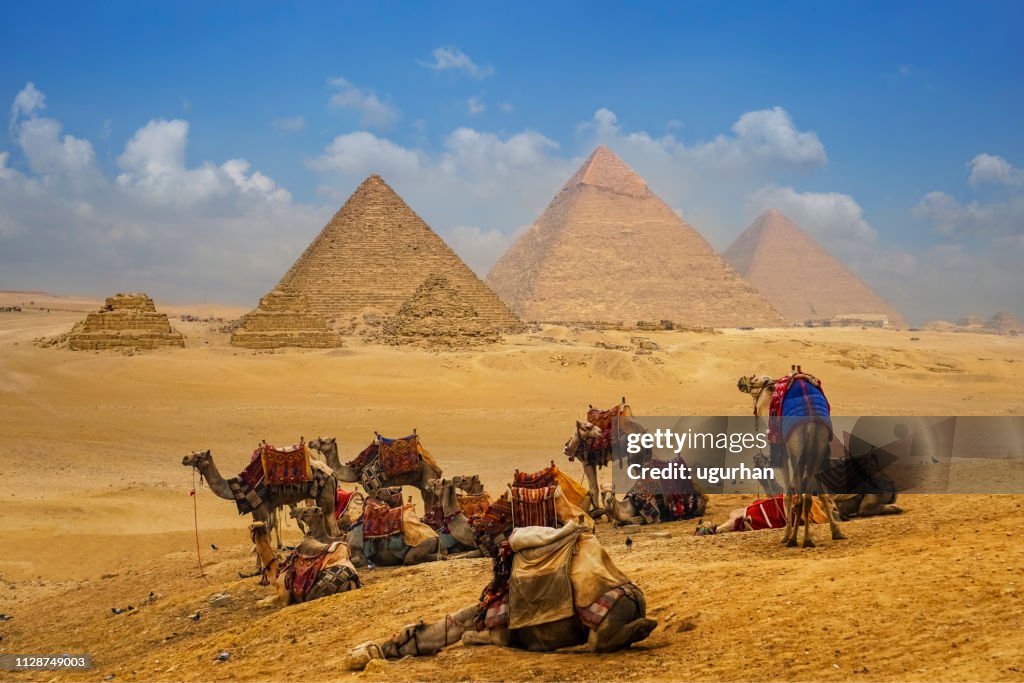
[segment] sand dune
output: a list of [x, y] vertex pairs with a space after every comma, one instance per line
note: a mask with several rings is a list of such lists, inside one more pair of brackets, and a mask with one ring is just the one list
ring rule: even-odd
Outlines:
[[[580, 476], [561, 454], [562, 445], [589, 403], [609, 406], [624, 394], [638, 414], [750, 414], [749, 398], [734, 389], [740, 373], [780, 373], [796, 362], [822, 378], [836, 414], [1021, 414], [1024, 410], [1024, 339], [990, 335], [920, 332], [848, 329], [644, 333], [664, 349], [646, 356], [594, 346], [629, 344], [630, 333], [556, 328], [506, 337], [502, 345], [469, 352], [438, 352], [370, 346], [349, 338], [344, 349], [265, 353], [232, 348], [217, 324], [180, 321], [176, 315], [237, 315], [245, 309], [159, 305], [186, 336], [186, 348], [130, 355], [38, 348], [32, 339], [62, 333], [101, 302], [67, 298], [64, 306], [0, 315], [0, 601], [14, 620], [0, 624], [4, 652], [76, 651], [94, 654], [98, 669], [83, 678], [186, 680], [351, 678], [341, 665], [346, 648], [369, 638], [384, 638], [405, 622], [438, 617], [477, 598], [490, 570], [480, 559], [366, 573], [367, 586], [361, 591], [275, 612], [254, 606], [265, 590], [236, 576], [251, 565], [245, 526], [231, 504], [200, 488], [196, 500], [206, 580], [197, 574], [190, 471], [179, 464], [186, 452], [210, 448], [224, 473], [237, 473], [261, 438], [279, 444], [324, 434], [337, 437], [343, 456], [354, 456], [378, 432], [402, 436], [415, 427], [448, 474], [479, 473], [489, 490], [500, 491], [515, 468], [536, 469], [553, 460]], [[905, 516], [850, 522], [849, 540], [802, 552], [782, 549], [773, 531], [702, 540], [691, 537], [693, 523], [666, 525], [674, 537], [660, 542], [639, 537], [634, 551], [625, 551], [622, 534], [603, 525], [598, 533], [622, 567], [647, 591], [649, 606], [662, 625], [640, 649], [604, 658], [576, 653], [541, 656], [457, 647], [435, 658], [397, 663], [361, 676], [370, 680], [628, 679], [697, 679], [1020, 680], [1024, 634], [1024, 548], [1015, 541], [1024, 498], [1013, 496], [907, 497]], [[732, 495], [711, 501], [709, 517], [721, 517], [747, 499]], [[210, 609], [205, 599], [220, 590], [232, 593], [231, 606]], [[139, 606], [134, 616], [113, 616], [110, 607]], [[222, 649], [234, 652], [228, 664], [212, 663]], [[183, 618], [199, 609], [205, 615], [199, 623]], [[152, 590], [160, 597], [150, 604], [140, 605]], [[815, 612], [797, 606], [812, 599]]]

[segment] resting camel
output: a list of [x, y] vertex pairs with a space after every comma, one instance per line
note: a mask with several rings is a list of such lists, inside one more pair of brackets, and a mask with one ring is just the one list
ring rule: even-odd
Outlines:
[[[423, 498], [425, 509], [429, 510], [434, 506], [435, 502], [431, 497], [429, 482], [442, 476], [442, 470], [434, 463], [421, 459], [421, 466], [418, 470], [389, 479], [384, 481], [384, 486], [413, 486], [419, 490]], [[356, 469], [349, 464], [341, 464], [335, 437], [319, 437], [308, 442], [308, 447], [320, 453], [339, 481], [347, 483], [362, 483]]]
[[461, 490], [468, 495], [478, 495], [484, 493], [484, 487], [480, 479], [479, 475], [465, 476], [467, 475], [453, 476], [451, 480], [455, 487]]
[[435, 534], [412, 547], [406, 542], [404, 532], [381, 538], [363, 539], [364, 524], [360, 523], [353, 526], [346, 536], [353, 564], [360, 568], [368, 565], [371, 559], [373, 564], [384, 566], [412, 565], [439, 559], [441, 555], [440, 538]]
[[[622, 500], [617, 500], [613, 487], [605, 486], [602, 490], [604, 509], [613, 525], [618, 526], [630, 524], [647, 524], [646, 520], [634, 506], [632, 500], [628, 496]], [[658, 520], [660, 522], [660, 511]]]
[[293, 509], [290, 514], [300, 525], [307, 529], [307, 537], [312, 538], [321, 543], [331, 543], [337, 541], [346, 541], [345, 535], [334, 537], [328, 533], [322, 510], [316, 506], [309, 506], [307, 507], [297, 507]]
[[[194, 452], [183, 458], [182, 465], [195, 468], [207, 482], [212, 492], [218, 497], [234, 502], [235, 499], [227, 482], [220, 473], [209, 450], [199, 452]], [[282, 487], [268, 486], [266, 498], [263, 504], [255, 508], [252, 513], [254, 520], [265, 524], [269, 529], [272, 525], [272, 519], [277, 509], [287, 505], [296, 505], [305, 499], [303, 492], [291, 487]], [[333, 476], [328, 476], [316, 499], [316, 503], [325, 512], [328, 527], [333, 535], [338, 535], [339, 531], [334, 516], [337, 487], [337, 479]]]
[[454, 480], [436, 479], [431, 482], [432, 486], [432, 492], [436, 500], [440, 501], [444, 518], [444, 525], [439, 533], [443, 545], [447, 552], [476, 551], [476, 546], [472, 529], [459, 503]]
[[[406, 626], [390, 639], [379, 646], [385, 657], [394, 658], [435, 654], [443, 648], [461, 641], [467, 645], [494, 645], [520, 648], [539, 652], [586, 644], [591, 652], [610, 652], [619, 650], [647, 638], [657, 625], [656, 621], [646, 618], [646, 604], [643, 592], [631, 584], [626, 584], [624, 595], [616, 600], [596, 629], [589, 629], [574, 616], [540, 625], [511, 630], [506, 627], [479, 632], [474, 631], [478, 605], [468, 606], [444, 617], [441, 621], [429, 625], [422, 622]], [[581, 532], [587, 528], [581, 522], [568, 522], [559, 532], [563, 536]]]
[[[350, 560], [348, 546], [342, 541], [323, 543], [310, 537], [304, 538], [285, 562], [281, 562], [271, 546], [266, 525], [262, 522], [254, 522], [249, 529], [265, 577], [275, 589], [275, 595], [260, 601], [260, 605], [285, 605], [314, 600], [325, 596], [360, 588], [359, 575]], [[314, 582], [305, 595], [297, 595], [294, 589], [294, 563], [302, 558], [318, 558], [326, 553], [327, 557], [318, 571]]]
[[[782, 544], [793, 547], [797, 546], [798, 519], [809, 519], [814, 495], [818, 496], [827, 514], [833, 540], [846, 539], [839, 527], [831, 497], [817, 478], [823, 463], [829, 457], [831, 433], [829, 426], [819, 421], [804, 421], [791, 431], [785, 441], [787, 457], [781, 466], [783, 483], [786, 526]], [[756, 425], [759, 430], [760, 415], [767, 415], [775, 380], [767, 377], [757, 378], [753, 376], [740, 378], [737, 385], [739, 390], [753, 396]], [[804, 524], [803, 548], [814, 547], [809, 524]], [[793, 514], [794, 498], [799, 501], [799, 514]], [[791, 492], [801, 494], [794, 497]]]

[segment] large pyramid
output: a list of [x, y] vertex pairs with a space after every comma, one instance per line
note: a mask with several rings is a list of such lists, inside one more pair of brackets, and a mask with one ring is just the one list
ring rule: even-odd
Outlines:
[[778, 311], [791, 323], [802, 323], [809, 320], [827, 320], [838, 316], [885, 315], [891, 325], [904, 326], [905, 322], [900, 314], [877, 295], [870, 287], [833, 257], [816, 241], [776, 209], [769, 209], [760, 215], [733, 243], [724, 253], [725, 258], [750, 282], [759, 289]]
[[607, 148], [601, 145], [563, 186], [539, 218], [503, 256], [488, 275], [487, 281], [523, 320], [542, 322], [589, 322], [632, 325], [636, 322], [670, 320], [679, 325], [724, 327], [783, 325], [782, 319], [769, 303], [722, 260], [705, 240], [649, 189], [643, 179]]
[[451, 287], [487, 322], [502, 330], [513, 331], [523, 328], [523, 324], [487, 285], [482, 282], [443, 241], [378, 175], [372, 175], [361, 184], [284, 276], [278, 284], [305, 296], [312, 311], [319, 314], [336, 327], [347, 325], [366, 309], [392, 317], [425, 279], [434, 274], [445, 275]]

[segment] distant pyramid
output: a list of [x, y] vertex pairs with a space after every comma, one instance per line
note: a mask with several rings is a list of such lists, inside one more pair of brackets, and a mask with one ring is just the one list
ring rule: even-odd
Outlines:
[[808, 320], [821, 320], [860, 314], [886, 315], [891, 325], [905, 326], [902, 315], [879, 297], [870, 287], [833, 257], [816, 241], [776, 209], [769, 209], [760, 215], [733, 243], [723, 254], [730, 264], [763, 293], [770, 303], [791, 323], [802, 323]]
[[783, 325], [783, 319], [759, 293], [727, 265], [708, 243], [647, 187], [646, 182], [604, 145], [598, 147], [582, 166], [559, 191], [537, 221], [510, 248], [489, 273], [487, 281], [522, 319], [541, 322], [594, 322], [632, 325], [639, 321], [671, 320], [682, 325], [723, 327]]
[[462, 261], [426, 223], [377, 175], [372, 175], [361, 184], [280, 281], [279, 285], [305, 295], [311, 309], [336, 327], [347, 324], [368, 308], [386, 316], [392, 316], [426, 278], [434, 273], [446, 276], [450, 285], [487, 323], [508, 331], [523, 329], [523, 324], [496, 295]]
[[235, 346], [258, 349], [265, 349], [289, 346], [309, 348], [330, 348], [342, 346], [342, 340], [339, 334], [328, 329], [322, 316], [311, 311], [306, 297], [281, 286], [260, 299], [259, 306], [244, 317], [241, 325], [231, 336], [230, 343]]

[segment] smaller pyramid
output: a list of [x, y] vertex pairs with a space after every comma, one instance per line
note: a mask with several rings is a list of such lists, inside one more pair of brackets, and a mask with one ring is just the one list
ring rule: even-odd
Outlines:
[[282, 347], [321, 348], [342, 347], [342, 340], [339, 334], [329, 330], [323, 317], [311, 310], [307, 297], [285, 286], [279, 286], [262, 298], [257, 308], [245, 316], [240, 327], [232, 334], [230, 343], [235, 346], [254, 349], [266, 349]]
[[749, 282], [791, 323], [857, 318], [874, 319], [884, 316], [889, 325], [906, 326], [902, 315], [874, 292], [867, 284], [829, 253], [825, 248], [778, 210], [768, 208], [724, 252], [725, 259]]
[[166, 314], [157, 312], [153, 300], [145, 293], [118, 293], [106, 299], [104, 306], [97, 312], [89, 313], [85, 320], [76, 324], [67, 337], [67, 347], [72, 350], [101, 350], [117, 348], [148, 349], [163, 347], [185, 347], [183, 334], [172, 329]]
[[501, 324], [480, 315], [470, 302], [451, 283], [447, 277], [436, 273], [427, 277], [401, 305], [396, 314], [385, 322], [381, 336], [382, 341], [393, 344], [410, 344], [446, 347], [459, 347], [498, 342], [500, 338]]

